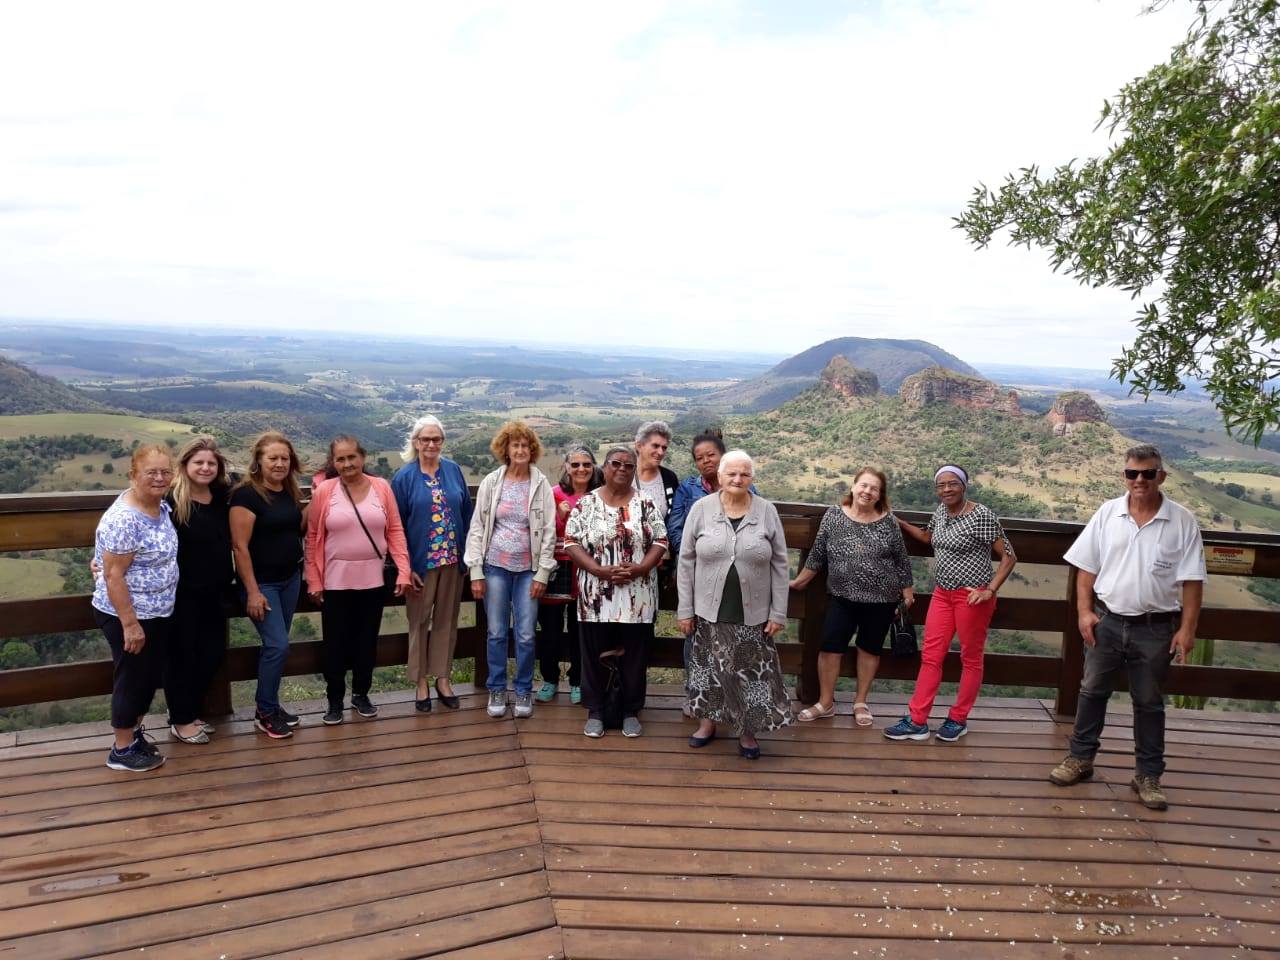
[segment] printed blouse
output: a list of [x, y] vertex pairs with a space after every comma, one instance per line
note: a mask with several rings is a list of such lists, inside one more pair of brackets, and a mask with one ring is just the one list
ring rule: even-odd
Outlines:
[[913, 585], [910, 561], [900, 528], [891, 513], [869, 524], [852, 520], [839, 506], [832, 506], [824, 516], [805, 564], [806, 568], [816, 571], [827, 567], [827, 590], [829, 594], [857, 603], [887, 603], [900, 601], [903, 589]]
[[169, 617], [173, 611], [178, 580], [178, 536], [170, 517], [169, 504], [161, 502], [159, 516], [153, 517], [126, 503], [122, 493], [103, 514], [96, 529], [94, 555], [96, 570], [92, 607], [113, 617], [117, 612], [108, 597], [103, 569], [104, 553], [133, 556], [124, 577], [136, 615], [139, 620]]
[[[565, 541], [568, 546], [579, 545], [599, 564], [609, 567], [623, 563], [641, 564], [649, 548], [658, 542], [665, 547], [667, 538], [665, 524], [652, 500], [646, 495], [635, 490], [626, 506], [614, 507], [607, 505], [595, 490], [582, 497], [566, 522]], [[657, 568], [647, 575], [619, 584], [602, 580], [581, 569], [577, 571], [579, 620], [583, 622], [653, 623], [658, 607]]]
[[457, 528], [443, 485], [443, 472], [439, 470], [434, 478], [423, 470], [421, 475], [431, 500], [429, 522], [427, 527], [426, 568], [430, 569], [459, 563], [459, 550]]
[[488, 550], [484, 560], [486, 564], [514, 572], [528, 571], [532, 567], [529, 510], [530, 481], [525, 480], [517, 482], [505, 481], [494, 509], [494, 523]]
[[992, 580], [992, 546], [998, 540], [1003, 541], [1006, 555], [1013, 555], [1013, 548], [995, 514], [982, 504], [972, 502], [972, 510], [954, 517], [949, 515], [944, 505], [940, 504], [929, 521], [927, 529], [932, 535], [932, 546], [935, 558], [934, 577], [937, 586], [949, 590], [986, 587]]

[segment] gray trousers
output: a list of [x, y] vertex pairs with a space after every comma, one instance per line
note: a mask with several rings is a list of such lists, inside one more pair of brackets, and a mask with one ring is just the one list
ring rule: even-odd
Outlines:
[[1085, 665], [1074, 729], [1070, 741], [1070, 754], [1079, 759], [1092, 761], [1098, 750], [1114, 680], [1121, 670], [1126, 671], [1133, 707], [1133, 726], [1137, 773], [1157, 777], [1164, 773], [1165, 720], [1163, 690], [1171, 658], [1170, 648], [1177, 621], [1151, 624], [1126, 622], [1112, 615], [1104, 615], [1094, 629], [1096, 646], [1086, 648]]

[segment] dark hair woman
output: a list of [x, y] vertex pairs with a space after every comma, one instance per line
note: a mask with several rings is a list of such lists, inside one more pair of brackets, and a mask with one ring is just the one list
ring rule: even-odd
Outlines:
[[252, 445], [247, 475], [233, 488], [230, 500], [230, 521], [233, 552], [244, 607], [261, 639], [254, 725], [271, 738], [290, 737], [300, 719], [279, 704], [279, 690], [288, 649], [289, 632], [301, 587], [302, 536], [306, 523], [298, 480], [301, 464], [294, 447], [282, 433], [270, 431], [259, 436]]
[[178, 539], [164, 498], [173, 476], [172, 455], [164, 446], [148, 445], [134, 450], [129, 474], [130, 486], [105, 511], [96, 528], [94, 553], [95, 587], [91, 602], [97, 623], [110, 647], [113, 663], [111, 717], [115, 741], [105, 763], [110, 769], [142, 773], [160, 766], [165, 759], [144, 737], [141, 721], [149, 709], [162, 675], [167, 644], [170, 638], [178, 577]]
[[570, 699], [573, 704], [581, 703], [581, 647], [578, 630], [574, 564], [564, 548], [565, 525], [571, 512], [585, 494], [602, 485], [603, 479], [591, 449], [586, 444], [576, 443], [566, 448], [561, 478], [552, 491], [556, 505], [556, 572], [540, 602], [538, 613], [539, 631], [536, 646], [543, 681], [535, 698], [546, 703], [554, 698], [560, 678], [560, 657], [566, 637], [568, 638]]
[[851, 639], [856, 635], [857, 690], [852, 711], [858, 726], [871, 726], [874, 718], [867, 702], [886, 637], [900, 601], [909, 607], [914, 603], [912, 571], [903, 536], [891, 511], [885, 473], [873, 467], [865, 467], [856, 472], [852, 486], [840, 505], [827, 509], [803, 569], [790, 585], [792, 590], [802, 590], [825, 566], [828, 598], [821, 651], [818, 656], [819, 700], [798, 713], [798, 719], [805, 722], [835, 715], [834, 697], [841, 661]]
[[408, 553], [400, 516], [390, 484], [380, 477], [365, 475], [366, 451], [355, 437], [344, 435], [331, 440], [328, 455], [338, 472], [337, 479], [323, 481], [313, 489], [307, 528], [305, 571], [309, 598], [322, 608], [323, 655], [328, 704], [323, 723], [335, 726], [343, 721], [346, 670], [352, 673], [352, 707], [361, 717], [372, 718], [379, 712], [369, 698], [385, 596], [384, 561], [389, 553], [398, 569], [394, 595], [402, 596], [411, 584]]
[[[907, 716], [885, 731], [886, 738], [924, 740], [930, 736], [928, 720], [942, 677], [942, 664], [954, 636], [959, 635], [962, 670], [955, 702], [936, 733], [937, 739], [950, 743], [967, 734], [967, 717], [980, 691], [987, 631], [995, 610], [997, 593], [1016, 565], [1016, 555], [998, 519], [989, 508], [966, 499], [969, 476], [963, 468], [948, 463], [935, 471], [935, 486], [940, 502], [924, 531], [899, 519], [901, 532], [934, 549], [934, 588], [926, 618], [920, 668]], [[992, 575], [991, 561], [994, 556], [1000, 563]]]
[[444, 706], [456, 710], [461, 703], [450, 685], [463, 580], [461, 553], [472, 518], [473, 504], [463, 472], [457, 463], [441, 455], [446, 436], [443, 424], [433, 415], [419, 417], [411, 428], [402, 457], [406, 462], [390, 481], [404, 527], [411, 565], [412, 586], [405, 599], [408, 628], [407, 678], [416, 685], [416, 710], [428, 713], [432, 707], [430, 677], [434, 677], [435, 692]]
[[172, 735], [185, 743], [207, 744], [213, 727], [202, 719], [204, 699], [211, 681], [221, 665], [226, 645], [224, 602], [233, 580], [233, 572], [229, 518], [227, 464], [213, 436], [199, 436], [187, 442], [179, 451], [173, 485], [167, 497], [178, 538], [179, 577], [174, 614], [174, 632], [169, 644], [163, 679]]
[[583, 496], [567, 518], [565, 529], [565, 549], [577, 566], [578, 614], [582, 653], [582, 701], [590, 713], [583, 734], [591, 738], [604, 736], [604, 695], [609, 671], [601, 659], [621, 649], [618, 666], [621, 689], [624, 737], [641, 736], [642, 728], [638, 715], [645, 702], [647, 649], [652, 640], [658, 602], [657, 567], [666, 554], [666, 529], [653, 499], [633, 485], [637, 460], [633, 446], [615, 445], [605, 455], [603, 471], [604, 484]]

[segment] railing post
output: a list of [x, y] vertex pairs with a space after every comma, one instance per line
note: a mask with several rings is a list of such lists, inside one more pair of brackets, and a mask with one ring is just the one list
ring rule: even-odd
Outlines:
[[1061, 652], [1061, 665], [1055, 710], [1057, 714], [1064, 716], [1074, 716], [1077, 710], [1079, 693], [1084, 671], [1084, 648], [1083, 639], [1079, 631], [1076, 601], [1078, 574], [1077, 568], [1069, 565], [1066, 592], [1066, 611], [1064, 619]]
[[211, 682], [205, 697], [205, 708], [210, 717], [227, 716], [233, 714], [232, 691], [226, 656], [230, 640], [230, 618], [224, 618], [223, 640], [224, 652], [222, 663]]
[[[827, 598], [825, 574], [814, 578], [805, 589], [804, 616], [800, 624], [799, 637], [802, 647], [801, 670], [797, 680], [796, 698], [802, 703], [809, 704], [817, 702], [820, 692], [818, 673], [818, 663]], [[800, 565], [803, 569], [803, 558]]]

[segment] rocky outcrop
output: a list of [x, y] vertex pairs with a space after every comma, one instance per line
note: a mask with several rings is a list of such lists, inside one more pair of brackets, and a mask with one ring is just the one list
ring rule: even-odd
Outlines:
[[1106, 421], [1106, 414], [1102, 407], [1086, 393], [1082, 391], [1070, 391], [1061, 394], [1056, 398], [1046, 417], [1052, 426], [1054, 436], [1064, 436], [1072, 434], [1077, 424], [1091, 422], [1101, 423]]
[[987, 409], [1015, 416], [1021, 414], [1017, 391], [1004, 392], [995, 384], [985, 379], [963, 375], [939, 366], [933, 366], [904, 380], [897, 391], [907, 407], [920, 407], [931, 404], [943, 403], [971, 409]]
[[840, 354], [831, 359], [821, 373], [821, 381], [837, 393], [847, 398], [864, 398], [877, 396], [881, 391], [878, 377], [872, 372], [855, 367], [848, 359]]

